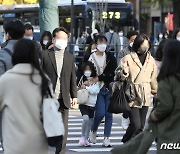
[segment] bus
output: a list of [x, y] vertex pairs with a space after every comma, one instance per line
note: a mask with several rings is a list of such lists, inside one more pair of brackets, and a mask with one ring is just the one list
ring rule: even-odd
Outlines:
[[[80, 0], [74, 0], [74, 27], [75, 31], [74, 31], [76, 38], [80, 32], [81, 31], [85, 31], [89, 32], [97, 26], [102, 24], [101, 22], [102, 20], [104, 28], [103, 32], [107, 31], [107, 30], [112, 24], [117, 30], [120, 26], [122, 29], [126, 28], [133, 27], [134, 21], [133, 7], [132, 3], [128, 2], [125, 2], [125, 0], [88, 0], [84, 1]], [[70, 29], [71, 18], [70, 14], [71, 6], [71, 0], [61, 0], [59, 3], [60, 25], [61, 25]]]
[[[86, 31], [90, 33], [92, 29], [94, 29], [96, 24], [97, 25], [101, 25], [102, 27], [102, 22], [104, 27], [104, 32], [107, 30], [110, 25], [112, 25], [116, 28], [120, 27], [122, 28], [133, 27], [134, 17], [133, 11], [133, 7], [132, 3], [128, 2], [125, 2], [125, 0], [74, 0], [74, 12], [73, 16], [74, 22], [74, 34], [76, 38], [77, 38], [81, 31]], [[31, 24], [35, 26], [39, 26], [39, 4], [19, 4], [21, 5], [16, 5], [11, 8], [5, 9], [0, 8], [0, 21], [6, 21], [12, 19], [19, 19], [24, 23], [30, 22]], [[71, 18], [71, 0], [60, 0], [60, 2], [58, 2], [59, 16], [60, 26], [62, 26], [66, 28], [66, 29], [70, 31], [70, 27], [72, 19]], [[1, 8], [3, 6], [1, 5], [0, 5]]]

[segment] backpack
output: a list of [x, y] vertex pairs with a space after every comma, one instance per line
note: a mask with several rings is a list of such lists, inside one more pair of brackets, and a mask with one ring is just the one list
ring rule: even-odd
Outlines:
[[[12, 53], [8, 48], [4, 48], [1, 50], [3, 50], [11, 57], [12, 57]], [[0, 62], [4, 64], [5, 69], [5, 73], [7, 70], [6, 64], [4, 60], [0, 59]]]

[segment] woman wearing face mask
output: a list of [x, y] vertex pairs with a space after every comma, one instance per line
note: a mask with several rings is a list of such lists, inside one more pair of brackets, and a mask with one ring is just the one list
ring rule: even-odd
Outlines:
[[82, 146], [90, 146], [90, 144], [88, 140], [89, 136], [89, 134], [92, 124], [94, 116], [94, 112], [97, 99], [97, 96], [100, 90], [100, 87], [98, 82], [96, 81], [95, 80], [97, 76], [95, 68], [93, 63], [88, 61], [89, 62], [85, 62], [82, 66], [82, 72], [84, 73], [82, 77], [80, 78], [79, 85], [81, 85], [81, 87], [79, 88], [86, 89], [87, 89], [89, 93], [88, 102], [87, 100], [86, 104], [80, 105], [79, 106], [80, 111], [82, 115], [83, 120], [82, 125], [82, 133], [81, 137], [79, 141], [79, 145]]
[[125, 142], [124, 143], [128, 141], [133, 137], [142, 131], [143, 131], [144, 125], [145, 125], [146, 117], [150, 103], [151, 98], [151, 94], [156, 94], [157, 90], [157, 67], [155, 61], [151, 55], [149, 51], [150, 47], [150, 42], [149, 38], [145, 35], [141, 34], [136, 37], [132, 49], [133, 52], [126, 56], [120, 61], [120, 65], [119, 66], [116, 70], [116, 77], [121, 81], [123, 81], [127, 79], [131, 81], [135, 86], [136, 91], [136, 95], [137, 97], [135, 101], [129, 103], [131, 110], [128, 115], [129, 115], [130, 123], [125, 135], [123, 137], [122, 142]]
[[119, 52], [118, 56], [118, 60], [117, 60], [119, 64], [119, 62], [120, 60], [127, 55], [130, 54], [134, 41], [138, 34], [138, 32], [136, 31], [130, 31], [127, 33], [128, 45], [129, 43], [128, 47], [125, 48]]
[[[131, 53], [133, 44], [135, 39], [136, 39], [136, 38], [138, 34], [138, 32], [136, 31], [130, 31], [127, 33], [128, 43], [129, 44], [128, 47], [124, 48], [123, 50], [119, 52], [118, 57], [118, 61], [117, 59], [118, 63], [119, 63], [122, 58]], [[129, 124], [129, 122], [128, 113], [123, 113], [122, 116], [122, 121], [121, 126], [122, 124], [123, 129], [127, 129]]]
[[48, 31], [44, 31], [44, 33], [42, 35], [40, 42], [41, 45], [43, 50], [49, 49], [48, 48], [52, 43], [52, 34]]
[[112, 121], [112, 113], [107, 112], [108, 106], [110, 101], [109, 98], [109, 92], [108, 87], [109, 89], [109, 83], [111, 83], [114, 79], [115, 74], [114, 72], [117, 66], [117, 63], [115, 58], [113, 54], [109, 52], [107, 52], [107, 38], [103, 35], [99, 35], [95, 37], [96, 48], [96, 52], [92, 53], [89, 58], [89, 62], [90, 61], [94, 64], [97, 71], [98, 78], [97, 76], [96, 80], [99, 81], [101, 90], [100, 91], [98, 95], [95, 112], [94, 122], [93, 123], [90, 134], [90, 138], [91, 142], [95, 144], [97, 142], [96, 138], [98, 127], [104, 117], [105, 117], [105, 122], [104, 135], [103, 146], [107, 147], [111, 146], [109, 138], [111, 133]]

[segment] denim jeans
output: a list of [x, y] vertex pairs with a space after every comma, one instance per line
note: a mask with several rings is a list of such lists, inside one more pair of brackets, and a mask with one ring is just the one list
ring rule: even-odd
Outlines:
[[92, 131], [96, 131], [98, 130], [98, 126], [99, 126], [103, 118], [105, 117], [104, 136], [105, 137], [110, 137], [113, 118], [112, 117], [112, 113], [107, 112], [110, 101], [109, 98], [109, 92], [104, 86], [100, 91], [98, 95], [96, 104], [95, 113], [94, 121], [92, 127]]

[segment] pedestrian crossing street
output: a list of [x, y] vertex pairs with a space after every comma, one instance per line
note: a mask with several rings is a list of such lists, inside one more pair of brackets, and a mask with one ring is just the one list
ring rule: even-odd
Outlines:
[[[125, 131], [119, 124], [115, 123], [113, 123], [110, 140], [111, 140], [111, 142], [112, 148], [108, 148], [102, 147], [103, 138], [104, 130], [104, 123], [101, 124], [98, 129], [97, 135], [98, 135], [97, 139], [97, 143], [92, 145], [91, 147], [80, 147], [78, 143], [81, 135], [81, 129], [82, 119], [79, 113], [79, 116], [78, 114], [79, 110], [70, 110], [69, 123], [68, 121], [69, 128], [68, 135], [67, 150], [72, 152], [83, 153], [88, 153], [92, 152], [93, 153], [106, 152], [110, 153], [110, 150], [114, 147], [123, 144], [121, 141], [122, 138], [125, 133]], [[151, 154], [154, 153], [155, 153], [156, 149], [155, 143], [153, 143], [153, 144], [149, 151], [150, 151]]]
[[[97, 143], [92, 145], [91, 147], [80, 147], [78, 143], [81, 135], [81, 128], [82, 120], [81, 115], [79, 110], [70, 110], [69, 117], [68, 125], [69, 125], [68, 135], [67, 142], [67, 154], [81, 153], [84, 154], [88, 153], [89, 154], [97, 154], [101, 153], [106, 154], [110, 153], [111, 149], [116, 146], [123, 144], [121, 141], [122, 138], [125, 132], [121, 126], [120, 125], [120, 124], [114, 122], [112, 127], [111, 136], [110, 138], [111, 142], [112, 148], [108, 148], [102, 147], [103, 138], [104, 130], [104, 123], [102, 123], [99, 127], [97, 134], [98, 135], [97, 139]], [[156, 147], [154, 142], [150, 149], [148, 154], [155, 154], [156, 152]], [[0, 145], [0, 154], [3, 154], [1, 143]], [[50, 149], [50, 154], [54, 154], [54, 149]], [[116, 118], [121, 116], [119, 114]], [[120, 118], [118, 119], [120, 122]]]

